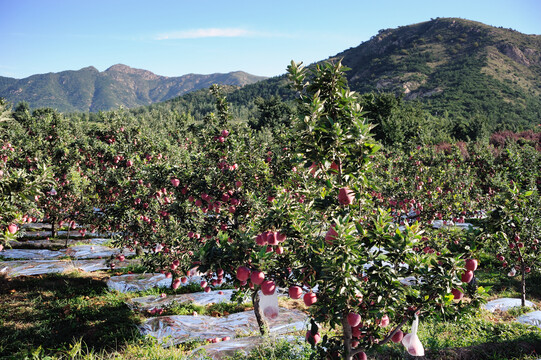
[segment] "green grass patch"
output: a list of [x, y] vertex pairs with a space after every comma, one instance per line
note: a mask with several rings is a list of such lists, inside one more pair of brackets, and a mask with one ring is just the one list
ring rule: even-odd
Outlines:
[[0, 279], [0, 355], [9, 359], [25, 358], [20, 354], [28, 349], [42, 349], [47, 353], [71, 345], [75, 339], [80, 339], [89, 347], [96, 351], [117, 349], [119, 345], [136, 339], [140, 336], [135, 325], [140, 323], [143, 318], [129, 309], [125, 304], [128, 295], [108, 291], [102, 275], [73, 272], [69, 274], [54, 274], [39, 276]]
[[247, 355], [243, 353], [239, 352], [233, 356], [225, 358], [228, 360], [287, 360], [307, 360], [311, 358], [313, 351], [309, 345], [302, 338], [292, 341], [288, 341], [284, 339], [267, 338], [263, 343], [252, 350]]
[[[515, 277], [510, 277], [507, 275], [510, 270], [509, 268], [502, 268], [498, 263], [499, 267], [494, 267], [484, 266], [476, 271], [475, 274], [480, 286], [491, 287], [491, 293], [501, 298], [505, 297], [516, 298], [520, 298], [521, 294], [521, 277], [518, 273]], [[541, 302], [541, 274], [537, 273], [531, 273], [526, 275], [526, 299], [537, 303]]]

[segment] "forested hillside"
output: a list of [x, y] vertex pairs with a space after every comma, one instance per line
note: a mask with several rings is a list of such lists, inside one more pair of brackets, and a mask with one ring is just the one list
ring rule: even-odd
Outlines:
[[343, 63], [353, 69], [347, 75], [352, 88], [359, 92], [382, 91], [403, 94], [406, 100], [418, 100], [433, 114], [467, 118], [474, 116], [486, 117], [490, 122], [526, 125], [539, 122], [541, 111], [541, 35], [526, 35], [510, 29], [498, 28], [467, 20], [452, 18], [442, 18], [395, 29], [383, 29], [369, 41], [336, 55], [332, 59], [343, 58]]
[[32, 108], [49, 107], [62, 112], [94, 112], [114, 109], [120, 107], [131, 108], [167, 100], [192, 91], [208, 87], [213, 84], [241, 86], [259, 81], [265, 78], [239, 71], [223, 74], [214, 73], [209, 75], [189, 74], [178, 77], [170, 77], [160, 76], [146, 70], [136, 69], [120, 64], [116, 64], [102, 72], [91, 66], [75, 71], [34, 75], [24, 79], [16, 79], [0, 77], [0, 96], [15, 104], [22, 101], [27, 101]]
[[[438, 18], [423, 23], [383, 30], [364, 43], [329, 58], [333, 62], [340, 61], [351, 70], [345, 72], [351, 88], [357, 92], [367, 116], [376, 126], [374, 131], [377, 139], [386, 145], [398, 143], [433, 143], [487, 139], [490, 134], [498, 131], [511, 130], [515, 132], [538, 129], [541, 122], [541, 35], [526, 35], [510, 29], [498, 28], [467, 20], [454, 18]], [[9, 89], [7, 99], [15, 106], [21, 100], [28, 101], [30, 109], [36, 106], [50, 107], [64, 112], [91, 111], [73, 116], [93, 121], [100, 121], [100, 115], [92, 111], [125, 107], [141, 121], [159, 126], [159, 119], [175, 118], [181, 115], [203, 120], [214, 108], [213, 100], [206, 90], [211, 83], [230, 84], [222, 88], [232, 106], [236, 121], [247, 123], [256, 130], [290, 124], [288, 118], [294, 109], [295, 92], [290, 90], [285, 74], [264, 80], [241, 72], [219, 75], [188, 75], [178, 78], [165, 78], [144, 70], [133, 69], [123, 65], [116, 65], [101, 73], [91, 67], [75, 71], [35, 76], [21, 80], [0, 77], [0, 89]]]

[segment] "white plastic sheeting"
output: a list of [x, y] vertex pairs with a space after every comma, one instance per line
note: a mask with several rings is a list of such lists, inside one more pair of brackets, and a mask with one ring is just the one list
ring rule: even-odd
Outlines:
[[154, 287], [171, 287], [172, 282], [172, 278], [166, 278], [165, 274], [157, 273], [151, 273], [147, 274], [129, 274], [111, 277], [107, 282], [108, 289], [116, 290], [123, 293], [130, 292], [144, 291]]
[[187, 303], [191, 302], [196, 305], [205, 306], [214, 303], [230, 302], [230, 300], [234, 290], [229, 289], [227, 290], [217, 290], [209, 292], [210, 293], [203, 292], [175, 295], [169, 295], [164, 297], [158, 296], [150, 296], [135, 298], [128, 300], [127, 304], [132, 310], [147, 311], [156, 308], [158, 309], [167, 307], [174, 303]]
[[[210, 358], [216, 360], [224, 359], [228, 357], [232, 357], [235, 353], [239, 352], [247, 354], [253, 349], [264, 344], [268, 346], [269, 344], [268, 339], [263, 338], [260, 336], [247, 337], [237, 338], [226, 341], [222, 341], [202, 346], [194, 350], [190, 359], [205, 359]], [[297, 343], [300, 351], [302, 351], [302, 343], [304, 342], [304, 338], [290, 335], [282, 335], [272, 339], [274, 341], [284, 339], [290, 343]], [[269, 345], [272, 346], [272, 341]], [[200, 357], [195, 356], [200, 354]]]
[[[257, 323], [253, 310], [239, 313], [233, 314], [223, 317], [197, 316], [182, 315], [172, 316], [165, 316], [148, 319], [140, 328], [143, 335], [148, 335], [154, 337], [164, 346], [172, 346], [193, 339], [198, 339], [203, 340], [228, 337], [233, 338], [239, 335], [245, 335], [260, 332]], [[278, 318], [268, 321], [269, 327], [270, 334], [282, 334], [306, 329], [307, 325], [307, 316], [303, 313], [297, 310], [281, 309], [281, 314]]]
[[[521, 299], [517, 298], [502, 298], [490, 301], [483, 305], [482, 307], [487, 310], [493, 312], [497, 309], [502, 311], [506, 311], [513, 307], [517, 307], [521, 306]], [[535, 305], [531, 302], [526, 300], [526, 306], [532, 307]]]
[[[40, 231], [25, 232], [24, 237], [50, 237], [52, 236], [51, 231], [44, 230], [40, 230]], [[70, 230], [69, 235], [71, 237], [76, 238], [80, 238], [83, 236], [76, 230]], [[57, 231], [57, 236], [67, 236], [68, 232], [64, 230], [60, 230], [62, 231]], [[94, 233], [86, 233], [85, 237], [99, 236], [98, 234]]]
[[468, 229], [470, 226], [473, 227], [473, 224], [469, 223], [456, 223], [452, 221], [436, 220], [435, 219], [432, 223], [432, 227], [434, 228], [451, 227], [455, 227], [461, 229]]
[[70, 256], [74, 258], [82, 259], [103, 258], [107, 258], [111, 256], [111, 255], [115, 256], [122, 252], [126, 256], [133, 256], [136, 252], [126, 249], [121, 250], [101, 245], [94, 245], [90, 244], [88, 245], [77, 245], [69, 247], [65, 250], [66, 255]]
[[[93, 259], [108, 258], [112, 255], [115, 256], [121, 252], [121, 250], [108, 247], [101, 245], [94, 245], [91, 244], [87, 245], [77, 245], [56, 251], [45, 249], [7, 249], [1, 252], [0, 255], [7, 259], [33, 259], [38, 260], [53, 259], [57, 259], [61, 257], [68, 256], [78, 259]], [[135, 255], [135, 252], [124, 249], [123, 254], [126, 256], [130, 256]]]
[[64, 252], [58, 251], [54, 251], [46, 249], [6, 249], [0, 253], [0, 255], [7, 259], [23, 259], [46, 260], [57, 259], [61, 257], [66, 256]]
[[[10, 246], [15, 248], [18, 247], [24, 247], [30, 245], [36, 248], [47, 248], [52, 246], [59, 247], [64, 247], [66, 243], [66, 239], [61, 239], [47, 240], [43, 239], [29, 240], [22, 240], [21, 242], [19, 238], [19, 241], [17, 240], [10, 242]], [[107, 238], [85, 238], [83, 239], [68, 239], [68, 246], [72, 246], [76, 244], [82, 244], [80, 243], [95, 245], [103, 245], [111, 240]]]
[[421, 278], [417, 278], [413, 276], [408, 276], [410, 277], [403, 278], [399, 280], [402, 285], [407, 286], [415, 286], [420, 285], [423, 281], [423, 279]]
[[523, 315], [517, 318], [517, 322], [524, 324], [538, 326], [536, 327], [541, 328], [541, 311], [535, 311]]
[[51, 224], [41, 223], [27, 223], [22, 226], [22, 228], [27, 229], [39, 230], [44, 229], [50, 229], [52, 228]]
[[[89, 272], [106, 269], [110, 268], [106, 265], [105, 260], [97, 259], [92, 260], [37, 260], [15, 261], [0, 261], [0, 272], [10, 277], [23, 276], [38, 275], [50, 273], [61, 273], [67, 271], [79, 270]], [[119, 267], [126, 266], [132, 262], [127, 261], [118, 264]]]

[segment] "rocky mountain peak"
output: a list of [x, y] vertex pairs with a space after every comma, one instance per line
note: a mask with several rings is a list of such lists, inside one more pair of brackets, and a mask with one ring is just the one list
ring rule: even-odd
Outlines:
[[105, 73], [117, 73], [140, 76], [146, 80], [153, 80], [161, 78], [165, 78], [165, 77], [157, 75], [147, 70], [132, 68], [126, 65], [122, 64], [116, 64], [105, 70]]

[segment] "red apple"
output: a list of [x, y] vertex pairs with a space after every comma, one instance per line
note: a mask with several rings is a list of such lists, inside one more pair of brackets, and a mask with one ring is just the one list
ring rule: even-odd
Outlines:
[[237, 269], [237, 271], [236, 276], [238, 280], [242, 282], [247, 281], [250, 276], [250, 269], [244, 266], [242, 266]]
[[308, 342], [312, 345], [314, 345], [318, 343], [321, 339], [319, 333], [317, 333], [313, 335], [312, 334], [310, 330], [308, 330], [305, 337], [307, 342]]
[[332, 225], [330, 229], [328, 231], [325, 236], [325, 240], [327, 243], [327, 244], [331, 245], [336, 238], [336, 237], [338, 234], [334, 228], [335, 226], [336, 225]]
[[181, 283], [185, 284], [185, 282], [186, 284], [188, 280], [187, 277], [183, 276], [185, 277], [181, 277]]
[[459, 300], [463, 298], [463, 294], [462, 291], [456, 288], [455, 288], [451, 290], [451, 292], [453, 295], [455, 300]]
[[270, 245], [278, 245], [277, 233], [273, 231], [269, 231], [267, 234], [267, 243]]
[[172, 289], [177, 289], [180, 285], [181, 282], [180, 279], [175, 279], [172, 284]]
[[389, 317], [386, 315], [385, 315], [380, 319], [378, 320], [379, 324], [381, 327], [385, 327], [389, 325], [390, 321]]
[[347, 319], [348, 323], [351, 327], [355, 327], [359, 325], [361, 322], [361, 317], [360, 315], [356, 313], [351, 312], [347, 315]]
[[403, 334], [402, 330], [398, 330], [391, 338], [391, 340], [395, 343], [400, 343], [402, 340], [404, 336], [404, 332]]
[[468, 283], [473, 279], [473, 271], [468, 271], [470, 270], [466, 271], [462, 274], [461, 279], [463, 282]]
[[286, 234], [283, 234], [279, 232], [277, 232], [276, 235], [277, 241], [280, 242], [284, 242], [286, 239]]
[[288, 291], [290, 298], [295, 299], [300, 299], [301, 296], [303, 291], [302, 292], [302, 288], [298, 286], [291, 286]]
[[477, 268], [478, 264], [476, 259], [467, 259], [466, 262], [465, 268], [470, 271], [475, 271]]
[[257, 285], [261, 285], [265, 278], [265, 274], [261, 271], [257, 270], [251, 273], [250, 278], [252, 282], [253, 283]]
[[310, 306], [315, 303], [317, 302], [317, 297], [315, 293], [311, 292], [304, 294], [303, 300], [306, 306]]
[[270, 306], [268, 307], [266, 307], [263, 312], [265, 317], [266, 317], [269, 319], [276, 319], [278, 316], [278, 310], [276, 307]]
[[367, 360], [367, 356], [365, 352], [360, 352], [358, 353], [354, 356], [354, 359], [356, 360]]
[[261, 290], [263, 294], [267, 296], [272, 295], [274, 294], [275, 290], [276, 287], [274, 282], [269, 280], [268, 280], [261, 282]]
[[339, 193], [338, 198], [340, 204], [343, 205], [351, 205], [355, 197], [355, 195], [353, 191], [347, 187], [345, 187], [339, 189]]
[[257, 235], [256, 240], [256, 244], [261, 245], [261, 246], [266, 245], [266, 234], [265, 233]]
[[171, 178], [171, 183], [174, 187], [178, 187], [180, 184], [180, 180], [177, 178]]
[[15, 224], [10, 224], [7, 229], [10, 234], [15, 234], [18, 230], [18, 226]]

